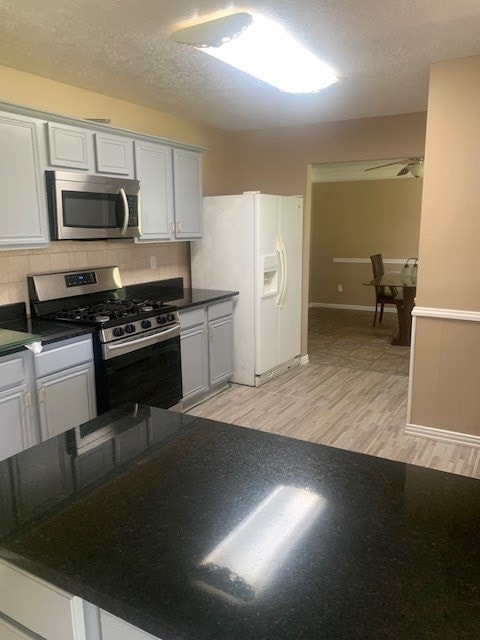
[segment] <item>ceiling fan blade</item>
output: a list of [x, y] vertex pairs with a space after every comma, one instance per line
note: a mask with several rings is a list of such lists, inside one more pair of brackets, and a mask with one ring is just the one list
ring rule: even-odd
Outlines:
[[408, 166], [406, 166], [400, 170], [397, 174], [397, 176], [399, 176], [406, 175], [409, 171], [409, 170]]
[[365, 169], [365, 171], [369, 171], [378, 169], [391, 166], [398, 164], [404, 164], [410, 161], [408, 160], [410, 159], [405, 159], [403, 160], [397, 161], [382, 165]]

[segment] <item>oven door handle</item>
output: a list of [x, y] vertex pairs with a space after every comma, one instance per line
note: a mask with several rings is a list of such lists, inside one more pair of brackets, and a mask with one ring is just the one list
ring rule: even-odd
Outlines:
[[123, 225], [121, 229], [121, 236], [125, 235], [128, 224], [129, 214], [129, 209], [128, 202], [124, 188], [120, 188], [118, 193], [121, 198], [123, 206]]
[[[108, 359], [116, 354], [108, 355], [112, 352], [131, 347], [135, 347], [140, 344], [149, 343], [153, 344], [158, 342], [162, 342], [171, 337], [175, 337], [180, 335], [180, 325], [176, 325], [168, 329], [146, 336], [141, 337], [125, 342], [121, 342], [110, 344], [103, 344], [104, 359]], [[131, 349], [128, 351], [132, 351], [136, 349]]]

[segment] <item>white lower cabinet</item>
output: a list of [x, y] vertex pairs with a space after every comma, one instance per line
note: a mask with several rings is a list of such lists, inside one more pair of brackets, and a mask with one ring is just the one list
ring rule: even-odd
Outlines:
[[206, 310], [207, 314], [208, 329], [209, 341], [208, 339], [209, 361], [209, 383], [211, 387], [228, 381], [233, 376], [233, 355], [234, 351], [233, 330], [233, 301], [230, 297], [230, 299], [208, 305]]
[[37, 389], [41, 432], [44, 439], [52, 437], [61, 433], [68, 429], [80, 425], [96, 416], [95, 405], [94, 369], [93, 363], [81, 365], [37, 380]]
[[199, 306], [179, 312], [181, 328], [181, 346], [183, 401], [185, 406], [200, 399], [205, 395], [217, 389], [231, 378], [233, 374], [233, 300], [228, 300]]
[[38, 434], [35, 428], [36, 424], [33, 403], [33, 364], [32, 355], [28, 350], [0, 357], [0, 460], [7, 458], [38, 442]]
[[35, 356], [36, 382], [42, 440], [64, 432], [69, 429], [96, 417], [95, 381], [92, 341], [90, 336], [51, 345], [40, 354]]
[[15, 566], [0, 558], [0, 640], [162, 640], [99, 608]]
[[47, 640], [88, 640], [85, 630], [85, 623], [82, 599], [72, 595], [0, 559], [0, 612], [11, 620], [8, 627], [4, 621], [4, 624], [12, 638], [37, 638], [17, 626], [17, 624]]

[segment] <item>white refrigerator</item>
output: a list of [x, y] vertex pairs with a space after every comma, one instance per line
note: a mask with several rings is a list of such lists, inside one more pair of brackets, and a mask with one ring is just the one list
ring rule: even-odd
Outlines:
[[240, 195], [207, 197], [203, 198], [204, 226], [203, 240], [191, 242], [191, 263], [192, 287], [204, 289], [239, 290], [239, 296], [234, 299], [234, 382], [252, 386], [258, 386], [298, 363], [301, 351], [302, 246], [303, 226], [303, 199], [299, 196], [280, 196], [248, 192]]

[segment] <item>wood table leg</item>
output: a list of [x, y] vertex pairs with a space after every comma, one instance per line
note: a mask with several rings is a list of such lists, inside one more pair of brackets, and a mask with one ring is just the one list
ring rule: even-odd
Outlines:
[[410, 346], [411, 342], [411, 334], [412, 318], [411, 314], [413, 310], [416, 291], [416, 287], [403, 287], [403, 299], [396, 300], [396, 305], [399, 328], [398, 332], [393, 339], [391, 345]]

